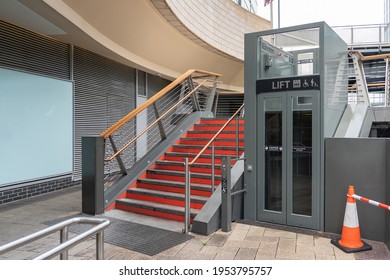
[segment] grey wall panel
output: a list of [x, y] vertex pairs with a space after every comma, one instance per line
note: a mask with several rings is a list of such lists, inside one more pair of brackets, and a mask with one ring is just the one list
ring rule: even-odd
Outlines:
[[[98, 135], [135, 108], [135, 101], [136, 87], [135, 76], [136, 70], [78, 47], [74, 47], [51, 38], [0, 20], [0, 67], [66, 80], [74, 79], [74, 162], [73, 167], [74, 173], [73, 180], [78, 181], [81, 177], [81, 137]], [[153, 94], [170, 82], [156, 76], [147, 77], [143, 71], [143, 92], [150, 88], [149, 95]], [[124, 129], [125, 130], [135, 129], [135, 122]], [[52, 185], [61, 185], [56, 180]], [[133, 130], [129, 135], [135, 135]], [[130, 151], [132, 157], [135, 151]], [[19, 155], [21, 159], [24, 155]]]
[[[147, 79], [148, 83], [148, 87], [147, 85], [148, 91], [148, 95], [147, 93], [148, 98], [152, 97], [154, 95], [159, 91], [170, 83], [171, 82], [160, 77], [152, 75], [148, 75]], [[141, 71], [140, 71], [138, 72], [143, 72]]]
[[[76, 180], [81, 178], [81, 136], [94, 136], [98, 135], [111, 126], [124, 116], [136, 108], [136, 70], [80, 48], [74, 47], [74, 70], [75, 92], [75, 152], [74, 175]], [[144, 93], [147, 89], [148, 93], [147, 96], [152, 96], [170, 82], [157, 76], [149, 76], [145, 72], [139, 71], [138, 76], [138, 93]], [[116, 135], [113, 136], [115, 142], [118, 147], [125, 143], [135, 136], [136, 125], [135, 120], [126, 125], [126, 129], [122, 129], [120, 134], [126, 134], [126, 139], [121, 139]], [[134, 148], [129, 148], [122, 153], [122, 158], [126, 167], [130, 167], [134, 162], [136, 155]], [[112, 165], [106, 172], [112, 172], [119, 168], [114, 161]]]
[[[390, 214], [389, 210], [386, 214], [385, 225], [385, 240], [386, 244], [390, 251]], [[390, 205], [390, 189], [389, 185], [390, 181], [390, 172], [386, 172], [386, 186], [385, 193], [386, 199], [384, 202], [385, 204]], [[388, 170], [390, 166], [390, 142], [388, 139], [386, 142], [386, 151], [387, 149], [386, 158], [386, 170]]]
[[[326, 159], [325, 174], [325, 232], [341, 233], [345, 210], [347, 189], [349, 185], [354, 185], [356, 194], [384, 203], [386, 199], [386, 193], [390, 192], [386, 182], [387, 159], [387, 146], [388, 139], [360, 138], [328, 138], [325, 142], [325, 155]], [[386, 211], [377, 207], [358, 201], [357, 202], [357, 208], [362, 239], [364, 238], [381, 241], [386, 241], [386, 215], [390, 215]]]
[[83, 49], [76, 47], [74, 49], [74, 70], [75, 92], [75, 149], [74, 176], [76, 180], [81, 178], [81, 137], [86, 136], [95, 136], [101, 133], [116, 122], [125, 115], [135, 108], [135, 70]]

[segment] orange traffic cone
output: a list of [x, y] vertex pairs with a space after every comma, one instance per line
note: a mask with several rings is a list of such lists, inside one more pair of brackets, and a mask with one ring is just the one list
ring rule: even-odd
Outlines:
[[360, 239], [360, 230], [357, 211], [356, 202], [355, 198], [351, 197], [354, 195], [354, 186], [349, 186], [348, 190], [348, 194], [343, 225], [341, 237], [340, 239], [332, 239], [331, 243], [343, 251], [347, 253], [357, 252], [371, 250], [372, 247]]

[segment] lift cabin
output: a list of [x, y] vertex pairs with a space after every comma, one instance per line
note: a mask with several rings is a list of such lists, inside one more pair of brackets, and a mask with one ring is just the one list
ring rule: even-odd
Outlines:
[[246, 157], [245, 178], [247, 193], [245, 197], [244, 215], [246, 219], [319, 230], [324, 230], [324, 138], [333, 137], [348, 101], [348, 70], [347, 57], [348, 49], [346, 43], [324, 22], [310, 24], [253, 33], [245, 35], [245, 153]]

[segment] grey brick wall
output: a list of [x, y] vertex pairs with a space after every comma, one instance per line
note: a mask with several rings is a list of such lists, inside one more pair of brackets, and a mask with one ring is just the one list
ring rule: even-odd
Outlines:
[[0, 189], [0, 205], [11, 203], [16, 201], [41, 195], [60, 190], [75, 186], [81, 183], [81, 181], [72, 181], [70, 177], [64, 178], [32, 184], [27, 186], [17, 187], [11, 189], [3, 190]]

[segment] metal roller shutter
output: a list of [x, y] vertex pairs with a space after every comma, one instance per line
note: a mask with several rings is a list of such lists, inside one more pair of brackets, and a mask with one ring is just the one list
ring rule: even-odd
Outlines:
[[30, 31], [2, 21], [0, 21], [0, 67], [5, 67], [37, 74], [63, 79], [69, 80], [70, 76], [70, 47], [69, 45], [39, 34]]
[[98, 135], [128, 113], [135, 108], [135, 70], [131, 68], [115, 62], [86, 50], [76, 47], [74, 49], [74, 70], [73, 74], [75, 83], [75, 147], [74, 170], [74, 179], [77, 180], [81, 178], [81, 136], [94, 136]]

